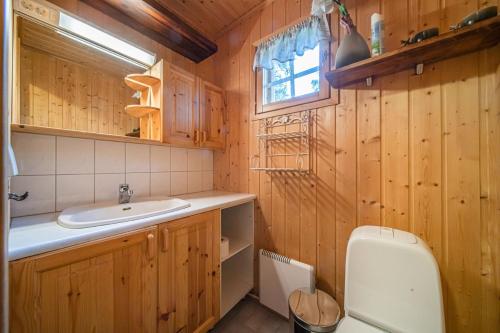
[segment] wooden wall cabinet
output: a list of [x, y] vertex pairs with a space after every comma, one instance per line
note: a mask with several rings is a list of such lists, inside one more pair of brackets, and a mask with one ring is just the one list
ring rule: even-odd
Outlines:
[[114, 332], [118, 333], [131, 332], [156, 332], [157, 286], [157, 228], [153, 227], [118, 236], [13, 262], [10, 268], [10, 318], [11, 332], [41, 333], [72, 332]]
[[163, 141], [179, 146], [190, 147], [199, 147], [215, 149], [224, 149], [225, 144], [224, 121], [224, 97], [223, 90], [212, 84], [197, 77], [193, 74], [185, 71], [171, 64], [165, 63], [164, 68], [164, 94]]
[[164, 94], [164, 130], [163, 141], [177, 145], [190, 147], [195, 145], [196, 141], [195, 134], [198, 115], [198, 100], [196, 78], [194, 75], [168, 63], [165, 63], [164, 74], [165, 81]]
[[200, 105], [199, 120], [200, 146], [205, 148], [220, 149], [224, 149], [225, 145], [224, 117], [225, 111], [224, 95], [222, 89], [204, 80], [200, 80], [199, 85]]
[[215, 210], [160, 225], [159, 230], [160, 236], [160, 248], [158, 260], [159, 274], [159, 300], [158, 307], [159, 313], [158, 332], [166, 332], [170, 333], [179, 332], [207, 332], [220, 318], [220, 210]]

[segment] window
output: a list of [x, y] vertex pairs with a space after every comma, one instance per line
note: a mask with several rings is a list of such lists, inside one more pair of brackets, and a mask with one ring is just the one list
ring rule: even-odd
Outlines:
[[273, 70], [264, 70], [263, 77], [263, 105], [288, 100], [294, 98], [318, 93], [320, 89], [319, 83], [320, 65], [319, 45], [312, 50], [307, 50], [302, 57], [295, 55], [295, 59], [286, 63], [281, 63], [277, 61], [273, 61]]
[[256, 90], [256, 114], [262, 114], [262, 117], [269, 116], [262, 113], [274, 111], [278, 111], [283, 114], [289, 112], [295, 106], [295, 110], [310, 107], [317, 107], [322, 104], [327, 105], [327, 101], [330, 97], [330, 87], [328, 82], [323, 75], [329, 70], [330, 58], [329, 53], [322, 50], [329, 50], [330, 44], [327, 42], [323, 42], [311, 50], [306, 50], [303, 56], [295, 56], [294, 60], [284, 63], [273, 61], [273, 70], [261, 69], [257, 70], [255, 78]]

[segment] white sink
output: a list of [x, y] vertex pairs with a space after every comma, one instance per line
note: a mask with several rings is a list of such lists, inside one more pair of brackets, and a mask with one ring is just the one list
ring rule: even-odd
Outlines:
[[125, 204], [103, 203], [69, 208], [62, 211], [58, 218], [58, 224], [67, 228], [84, 228], [124, 222], [150, 217], [188, 208], [191, 204], [185, 200], [174, 198], [154, 198], [156, 199], [144, 200]]

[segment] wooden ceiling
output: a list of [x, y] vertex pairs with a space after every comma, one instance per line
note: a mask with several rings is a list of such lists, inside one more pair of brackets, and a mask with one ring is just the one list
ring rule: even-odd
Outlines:
[[189, 25], [209, 38], [214, 40], [235, 23], [241, 17], [247, 13], [252, 12], [257, 8], [262, 6], [271, 0], [155, 0], [178, 16]]

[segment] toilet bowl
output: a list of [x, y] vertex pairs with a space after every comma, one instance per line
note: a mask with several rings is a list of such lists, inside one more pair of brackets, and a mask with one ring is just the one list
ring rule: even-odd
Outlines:
[[346, 263], [344, 306], [345, 316], [339, 324], [335, 333], [376, 333], [381, 332], [438, 333], [445, 332], [444, 316], [440, 278], [438, 266], [429, 248], [421, 239], [410, 233], [390, 228], [371, 226], [365, 226], [355, 229], [351, 234], [347, 248]]

